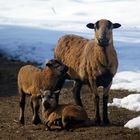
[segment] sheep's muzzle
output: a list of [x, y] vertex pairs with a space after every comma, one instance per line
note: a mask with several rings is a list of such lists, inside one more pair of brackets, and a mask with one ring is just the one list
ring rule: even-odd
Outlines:
[[109, 40], [104, 38], [100, 38], [99, 40], [98, 38], [98, 43], [101, 47], [105, 47], [109, 45]]

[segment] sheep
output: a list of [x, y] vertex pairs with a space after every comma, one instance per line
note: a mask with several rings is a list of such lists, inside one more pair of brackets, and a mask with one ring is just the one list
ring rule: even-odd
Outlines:
[[113, 35], [112, 30], [121, 26], [119, 23], [114, 23], [114, 24], [110, 21], [106, 19], [101, 19], [94, 24], [92, 23], [87, 24], [87, 28], [94, 29], [95, 32], [94, 39], [89, 40], [80, 36], [74, 35], [65, 35], [59, 39], [56, 48], [55, 47], [54, 57], [59, 60], [63, 63], [69, 67], [68, 72], [69, 78], [75, 80], [75, 84], [73, 90], [73, 95], [77, 105], [83, 106], [80, 97], [80, 91], [83, 84], [87, 84], [90, 88], [91, 92], [93, 93], [94, 99], [94, 108], [95, 114], [94, 118], [97, 125], [100, 125], [101, 122], [99, 106], [99, 97], [97, 89], [101, 86], [103, 87], [103, 122], [106, 126], [107, 125], [109, 124], [108, 113], [108, 109], [107, 105], [109, 96], [109, 91], [112, 83], [112, 79], [115, 74], [116, 74], [118, 66], [118, 60], [116, 52], [113, 43]]
[[[20, 109], [20, 113], [19, 120], [20, 124], [24, 125], [24, 117], [25, 99], [26, 95], [29, 94], [31, 95], [31, 100], [30, 102], [33, 113], [32, 123], [34, 124], [38, 124], [41, 123], [41, 120], [38, 114], [39, 106], [39, 100], [41, 96], [41, 90], [45, 91], [46, 90], [50, 90], [54, 91], [59, 89], [59, 91], [62, 87], [64, 83], [65, 77], [65, 75], [68, 69], [65, 65], [54, 59], [51, 59], [53, 60], [49, 60], [46, 64], [46, 67], [43, 69], [30, 65], [26, 65], [20, 68], [18, 75], [18, 89], [20, 96], [20, 103], [19, 101]], [[58, 97], [60, 96], [57, 96], [57, 103], [58, 101]]]
[[93, 121], [89, 119], [87, 114], [83, 107], [77, 105], [69, 104], [58, 104], [56, 97], [59, 92], [60, 91], [55, 91], [53, 92], [49, 90], [48, 91], [42, 92], [42, 114], [44, 122], [47, 127], [47, 130], [52, 130], [52, 128], [51, 127], [55, 125], [56, 126], [60, 126], [60, 130], [69, 130], [73, 128], [81, 127], [86, 126], [91, 126], [95, 123]]

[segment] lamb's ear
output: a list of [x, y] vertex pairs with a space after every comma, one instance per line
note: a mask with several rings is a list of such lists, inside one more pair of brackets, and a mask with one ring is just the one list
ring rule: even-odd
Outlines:
[[51, 90], [45, 90], [45, 92], [44, 90], [45, 94], [51, 94]]
[[37, 95], [38, 100], [39, 99], [42, 99], [41, 95], [42, 96], [40, 93], [39, 95]]
[[116, 23], [113, 24], [113, 29], [119, 28], [121, 25], [122, 24]]
[[88, 23], [86, 26], [91, 29], [94, 29], [94, 24], [92, 23]]
[[53, 64], [47, 63], [46, 62], [46, 66], [51, 67], [52, 65]]
[[45, 92], [41, 89], [40, 88], [40, 93], [43, 94]]
[[56, 94], [59, 94], [60, 92], [60, 90], [57, 90], [53, 92]]

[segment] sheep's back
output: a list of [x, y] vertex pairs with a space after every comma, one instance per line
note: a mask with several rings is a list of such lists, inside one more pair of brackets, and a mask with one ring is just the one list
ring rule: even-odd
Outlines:
[[62, 115], [65, 119], [67, 117], [71, 117], [75, 120], [87, 120], [88, 118], [88, 116], [86, 112], [81, 106], [75, 105], [69, 105], [65, 107], [62, 112]]
[[27, 66], [23, 66], [20, 70], [18, 74], [18, 84], [19, 88], [21, 88], [24, 92], [29, 93], [30, 93], [30, 91], [33, 85], [35, 86], [39, 84], [38, 81], [39, 83], [39, 75], [41, 71], [42, 70], [38, 68], [31, 65], [25, 65]]
[[66, 35], [62, 37], [61, 37], [58, 42], [57, 46], [55, 50], [55, 58], [59, 59], [60, 60], [69, 67], [69, 71], [68, 72], [71, 77], [72, 78], [74, 79], [79, 78], [78, 71], [79, 71], [79, 67], [82, 55], [81, 55], [83, 52], [85, 45], [88, 41], [89, 40], [82, 37], [75, 35]]

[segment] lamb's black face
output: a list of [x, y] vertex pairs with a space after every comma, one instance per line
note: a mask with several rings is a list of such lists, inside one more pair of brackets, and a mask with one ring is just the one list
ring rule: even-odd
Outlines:
[[55, 72], [59, 74], [57, 75], [61, 74], [59, 75], [65, 75], [67, 73], [68, 69], [68, 67], [59, 61], [55, 59], [51, 59], [53, 60], [49, 60], [46, 65], [47, 66], [53, 70]]
[[42, 103], [42, 104], [46, 110], [50, 109], [55, 107], [57, 103], [56, 104], [55, 94], [54, 94], [49, 90], [45, 90], [47, 91], [43, 91], [41, 95]]
[[56, 107], [58, 103], [57, 102], [57, 93], [58, 95], [60, 91], [55, 91], [53, 92], [49, 90], [45, 90], [47, 91], [43, 91], [41, 94], [42, 103], [43, 107], [47, 110], [52, 109]]
[[104, 19], [102, 19], [98, 21], [94, 24], [92, 23], [87, 24], [87, 27], [91, 29], [95, 29], [95, 40], [99, 46], [104, 47], [108, 46], [113, 40], [112, 33], [112, 29], [117, 28], [119, 28], [121, 25], [118, 23], [114, 23], [114, 25], [111, 21]]

